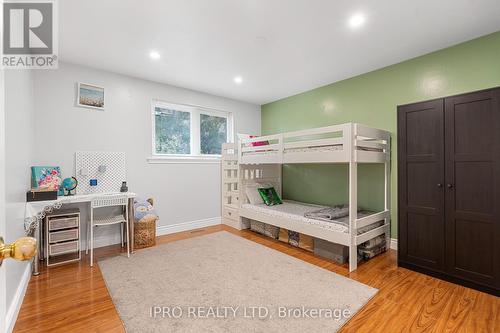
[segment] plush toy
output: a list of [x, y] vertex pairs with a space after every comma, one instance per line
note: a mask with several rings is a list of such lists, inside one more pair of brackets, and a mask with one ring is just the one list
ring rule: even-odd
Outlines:
[[154, 209], [153, 204], [154, 203], [152, 197], [146, 200], [141, 198], [136, 198], [134, 201], [134, 216], [135, 220], [134, 233], [134, 242], [135, 248], [143, 248], [155, 245], [156, 235], [156, 222], [159, 217]]
[[141, 198], [136, 198], [134, 201], [134, 212], [135, 222], [145, 222], [153, 220], [155, 221], [159, 218], [153, 206], [153, 200], [154, 199], [150, 198], [146, 200]]

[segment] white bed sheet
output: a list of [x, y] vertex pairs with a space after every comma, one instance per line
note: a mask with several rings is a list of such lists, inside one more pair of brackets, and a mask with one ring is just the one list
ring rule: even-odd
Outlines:
[[[290, 153], [309, 152], [328, 152], [342, 150], [342, 144], [337, 144], [339, 145], [333, 145], [314, 147], [293, 148], [289, 148], [284, 150], [284, 154]], [[265, 150], [265, 146], [261, 146], [263, 150], [258, 151], [244, 152], [243, 153], [244, 156], [259, 155], [273, 155], [277, 153], [277, 151], [275, 150]]]
[[[251, 204], [243, 204], [242, 207], [248, 209], [254, 210], [258, 212], [277, 217], [291, 219], [301, 222], [317, 226], [324, 229], [340, 232], [349, 233], [349, 220], [347, 216], [334, 221], [328, 222], [304, 217], [304, 214], [310, 212], [315, 211], [322, 208], [326, 208], [326, 206], [315, 205], [294, 201], [284, 200], [282, 205], [269, 206], [262, 204], [253, 205]], [[372, 214], [372, 212], [362, 211], [357, 213], [359, 218]]]
[[[291, 153], [319, 152], [327, 152], [338, 151], [343, 150], [343, 144], [338, 144], [336, 145], [319, 146], [311, 147], [289, 148], [284, 150], [284, 154]], [[266, 150], [264, 145], [261, 150], [257, 151], [243, 152], [243, 156], [268, 155], [272, 156], [277, 154], [279, 152], [276, 150]], [[358, 147], [357, 149], [359, 150], [377, 152], [383, 152], [383, 149], [374, 148], [370, 148]]]

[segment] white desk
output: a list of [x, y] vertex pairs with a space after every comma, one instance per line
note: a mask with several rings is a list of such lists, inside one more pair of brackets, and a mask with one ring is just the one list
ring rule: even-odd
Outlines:
[[[122, 192], [116, 192], [112, 193], [98, 193], [81, 195], [65, 196], [58, 197], [58, 200], [41, 201], [27, 202], [25, 208], [25, 229], [27, 234], [35, 237], [40, 247], [40, 225], [47, 214], [51, 213], [55, 210], [60, 209], [64, 204], [83, 203], [88, 203], [89, 205], [93, 198], [108, 195], [117, 195], [121, 194], [126, 195], [129, 199], [129, 207], [128, 211], [129, 219], [129, 234], [130, 250], [132, 254], [134, 250], [134, 205], [133, 200], [136, 196], [136, 194], [132, 192], [120, 193]], [[39, 260], [38, 251], [34, 259], [33, 264], [33, 275], [39, 275]]]

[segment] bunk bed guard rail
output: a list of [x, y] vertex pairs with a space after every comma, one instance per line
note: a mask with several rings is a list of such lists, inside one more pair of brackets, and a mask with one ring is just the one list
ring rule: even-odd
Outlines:
[[272, 164], [295, 163], [346, 163], [350, 162], [373, 163], [387, 163], [390, 158], [390, 132], [355, 123], [343, 124], [256, 137], [241, 138], [238, 143], [238, 159], [240, 164]]

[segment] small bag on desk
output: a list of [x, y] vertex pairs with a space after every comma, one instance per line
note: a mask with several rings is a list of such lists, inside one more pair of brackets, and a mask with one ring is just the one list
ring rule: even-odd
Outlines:
[[159, 219], [153, 207], [154, 201], [151, 197], [147, 201], [139, 199], [134, 200], [134, 210], [135, 214], [134, 231], [134, 248], [139, 249], [154, 246], [156, 243], [156, 221]]

